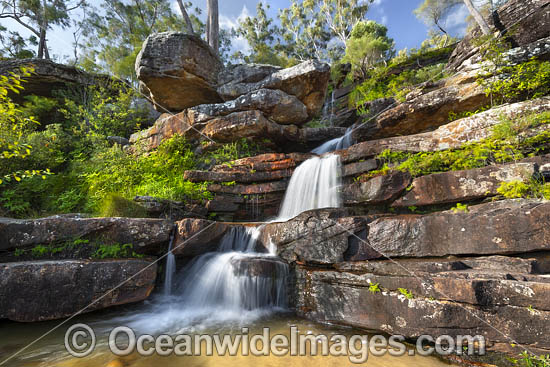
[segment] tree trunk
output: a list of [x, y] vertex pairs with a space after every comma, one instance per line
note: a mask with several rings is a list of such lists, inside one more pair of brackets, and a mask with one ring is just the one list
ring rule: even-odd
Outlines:
[[185, 23], [186, 28], [186, 32], [189, 34], [194, 34], [194, 31], [192, 23], [190, 18], [186, 10], [182, 0], [177, 0], [178, 5]]
[[476, 8], [472, 2], [472, 0], [463, 0], [466, 5], [469, 11], [476, 21], [485, 35], [490, 35], [491, 31], [487, 23], [481, 14]]
[[218, 0], [207, 0], [207, 12], [208, 10], [207, 19], [207, 38], [208, 44], [212, 47], [216, 54], [220, 53], [219, 52], [219, 17]]
[[46, 31], [48, 26], [47, 21], [47, 7], [46, 0], [42, 0], [42, 18], [39, 25], [40, 29], [39, 43], [38, 54], [38, 58], [42, 59], [43, 58], [50, 59], [46, 41]]

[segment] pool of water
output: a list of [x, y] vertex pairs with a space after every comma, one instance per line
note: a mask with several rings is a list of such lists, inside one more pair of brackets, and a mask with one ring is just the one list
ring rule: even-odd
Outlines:
[[[155, 301], [132, 307], [127, 307], [84, 315], [71, 320], [46, 336], [4, 364], [4, 366], [23, 367], [96, 367], [100, 366], [117, 367], [162, 367], [183, 366], [200, 367], [239, 366], [247, 367], [270, 366], [275, 367], [304, 366], [352, 366], [348, 355], [322, 355], [322, 334], [329, 338], [337, 334], [350, 338], [353, 335], [365, 335], [364, 331], [320, 324], [301, 319], [281, 310], [242, 311], [237, 314], [229, 310], [219, 309], [186, 310], [178, 306], [178, 299]], [[161, 356], [156, 353], [150, 356], [143, 356], [135, 352], [125, 356], [115, 356], [108, 347], [108, 335], [116, 326], [126, 326], [132, 329], [136, 335], [149, 334], [156, 336], [161, 334], [176, 335], [210, 335], [217, 334], [234, 336], [242, 332], [242, 328], [248, 328], [248, 336], [262, 334], [263, 328], [270, 327], [270, 335], [278, 334], [290, 337], [292, 326], [301, 335], [316, 335], [319, 345], [318, 356], [311, 356], [311, 346], [306, 344], [305, 356], [292, 356], [287, 353], [281, 356], [276, 356], [271, 353], [267, 356], [243, 355], [241, 347], [234, 356], [226, 355], [217, 355], [215, 348], [212, 355], [207, 357], [205, 344], [201, 345], [202, 355], [175, 355]], [[62, 322], [62, 320], [28, 324], [11, 322], [0, 322], [0, 363]], [[77, 323], [85, 323], [95, 331], [97, 343], [94, 351], [86, 357], [78, 358], [70, 355], [64, 346], [65, 334], [68, 328]], [[374, 356], [369, 353], [367, 363], [357, 364], [362, 366], [427, 367], [449, 366], [449, 364], [435, 357], [410, 356], [407, 352], [404, 356]], [[123, 347], [127, 344], [126, 338], [118, 339], [118, 343]]]

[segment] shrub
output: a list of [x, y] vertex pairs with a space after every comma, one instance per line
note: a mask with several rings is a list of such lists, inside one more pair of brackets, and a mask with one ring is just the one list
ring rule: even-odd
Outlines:
[[104, 199], [101, 205], [100, 210], [100, 215], [103, 217], [117, 217], [140, 218], [147, 218], [147, 213], [146, 209], [142, 206], [132, 201], [118, 195], [114, 194], [108, 194]]

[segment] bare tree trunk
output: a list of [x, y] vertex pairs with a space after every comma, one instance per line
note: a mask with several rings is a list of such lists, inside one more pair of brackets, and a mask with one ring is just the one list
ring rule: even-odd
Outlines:
[[207, 8], [208, 12], [207, 17], [207, 38], [208, 44], [212, 47], [216, 54], [220, 53], [219, 52], [219, 17], [218, 0], [207, 0]]
[[47, 7], [46, 0], [42, 0], [42, 18], [39, 26], [40, 28], [39, 44], [38, 53], [38, 58], [42, 59], [43, 58], [50, 59], [46, 41], [46, 32], [48, 24], [47, 23]]
[[469, 11], [476, 21], [485, 35], [490, 35], [491, 31], [487, 23], [481, 14], [476, 8], [472, 2], [472, 0], [463, 0], [466, 5]]
[[190, 18], [185, 8], [185, 6], [182, 0], [177, 0], [178, 5], [185, 23], [186, 28], [186, 32], [189, 34], [194, 34], [194, 31], [192, 23]]

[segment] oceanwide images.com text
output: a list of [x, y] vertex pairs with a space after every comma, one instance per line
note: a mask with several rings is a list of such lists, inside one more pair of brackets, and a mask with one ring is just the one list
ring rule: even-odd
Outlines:
[[[239, 334], [189, 334], [162, 335], [137, 334], [132, 328], [120, 326], [111, 330], [108, 336], [108, 347], [114, 355], [125, 356], [136, 352], [143, 356], [151, 356], [155, 354], [162, 356], [198, 356], [202, 355], [257, 356], [347, 356], [352, 364], [361, 364], [367, 362], [369, 356], [379, 357], [388, 354], [392, 356], [414, 355], [427, 356], [437, 354], [445, 356], [450, 354], [467, 355], [485, 355], [485, 338], [481, 336], [460, 335], [456, 336], [443, 335], [439, 336], [421, 335], [414, 346], [405, 344], [405, 337], [400, 335], [344, 335], [338, 334], [328, 335], [308, 333], [302, 335], [296, 326], [290, 327], [289, 334], [271, 334], [270, 328], [265, 327], [261, 334], [252, 334], [248, 328], [242, 327]], [[97, 341], [95, 333], [91, 327], [85, 324], [76, 324], [67, 329], [65, 336], [65, 347], [70, 354], [76, 357], [85, 357], [93, 353]]]

